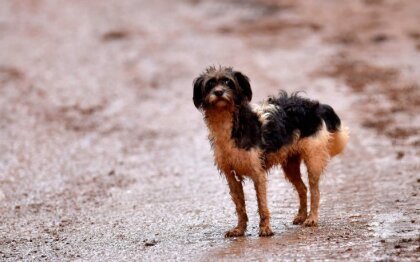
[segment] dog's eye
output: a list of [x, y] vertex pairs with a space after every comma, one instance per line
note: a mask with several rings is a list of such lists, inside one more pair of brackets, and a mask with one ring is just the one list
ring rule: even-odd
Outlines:
[[213, 79], [212, 79], [208, 81], [206, 85], [206, 89], [209, 90], [215, 86], [216, 85], [216, 81]]
[[229, 87], [233, 87], [233, 82], [229, 79], [225, 79], [224, 81], [225, 85]]

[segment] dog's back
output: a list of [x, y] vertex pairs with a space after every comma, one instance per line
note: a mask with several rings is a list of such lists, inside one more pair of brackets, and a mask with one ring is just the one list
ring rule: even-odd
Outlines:
[[336, 155], [343, 151], [348, 140], [348, 129], [342, 126], [340, 119], [331, 106], [325, 104], [321, 104], [317, 101], [312, 100], [300, 97], [297, 93], [289, 95], [283, 91], [276, 97], [271, 97], [264, 102], [260, 107], [256, 107], [256, 111], [259, 116], [262, 123], [261, 129], [262, 141], [262, 147], [268, 153], [274, 152], [290, 145], [297, 140], [309, 137], [314, 136], [323, 129], [325, 125], [329, 135], [328, 142], [329, 154], [331, 157]]

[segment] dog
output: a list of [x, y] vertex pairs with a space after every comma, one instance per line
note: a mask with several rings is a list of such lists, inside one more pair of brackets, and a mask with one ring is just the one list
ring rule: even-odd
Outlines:
[[[209, 130], [209, 138], [214, 154], [215, 163], [220, 172], [225, 176], [229, 187], [231, 197], [235, 205], [238, 218], [237, 226], [226, 232], [224, 237], [236, 237], [243, 236], [246, 230], [248, 219], [246, 211], [244, 193], [242, 184], [245, 178], [249, 178], [253, 181], [256, 192], [260, 219], [259, 237], [273, 236], [273, 232], [270, 225], [270, 214], [267, 204], [267, 171], [276, 166], [281, 165], [286, 177], [297, 190], [300, 204], [297, 214], [293, 220], [293, 224], [302, 224], [309, 227], [318, 225], [318, 209], [320, 200], [319, 185], [320, 178], [330, 159], [344, 150], [349, 138], [348, 128], [343, 126], [340, 119], [331, 106], [301, 97], [296, 93], [289, 95], [283, 91], [276, 97], [270, 97], [258, 105], [251, 104], [252, 94], [249, 78], [240, 72], [230, 67], [218, 67], [210, 66], [193, 81], [193, 100], [195, 107], [203, 113], [205, 122]], [[307, 167], [310, 193], [310, 211], [308, 216], [307, 209], [307, 188], [301, 178], [300, 165], [302, 160]]]

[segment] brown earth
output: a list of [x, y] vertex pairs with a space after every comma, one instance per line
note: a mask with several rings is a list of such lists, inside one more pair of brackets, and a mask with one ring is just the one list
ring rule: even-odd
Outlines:
[[[0, 11], [0, 261], [39, 260], [127, 261], [132, 260], [351, 260], [420, 261], [420, 160], [420, 48], [420, 5], [417, 0], [300, 1], [259, 0], [233, 1], [122, 1], [2, 0]], [[352, 136], [346, 152], [332, 161], [321, 183], [320, 225], [316, 228], [302, 228], [291, 223], [298, 204], [296, 194], [277, 169], [270, 173], [269, 198], [274, 238], [259, 238], [255, 196], [250, 182], [245, 185], [250, 223], [246, 238], [224, 239], [222, 234], [235, 223], [235, 215], [226, 184], [213, 165], [204, 123], [192, 102], [192, 79], [207, 66], [213, 64], [231, 65], [251, 77], [256, 102], [280, 89], [291, 91], [303, 90], [308, 96], [332, 105], [350, 128]]]

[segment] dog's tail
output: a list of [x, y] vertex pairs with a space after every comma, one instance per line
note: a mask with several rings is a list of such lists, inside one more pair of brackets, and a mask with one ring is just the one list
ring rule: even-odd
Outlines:
[[347, 144], [349, 139], [349, 130], [347, 126], [341, 125], [339, 129], [335, 132], [331, 134], [328, 145], [329, 147], [329, 153], [331, 157], [332, 157], [339, 154], [343, 151]]
[[332, 157], [341, 153], [344, 149], [348, 142], [349, 138], [349, 128], [342, 124], [340, 119], [331, 106], [323, 104], [321, 104], [318, 110], [318, 112], [325, 123], [328, 131], [330, 133], [330, 137], [328, 142], [329, 152], [330, 156]]

